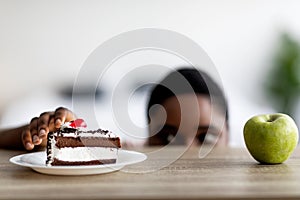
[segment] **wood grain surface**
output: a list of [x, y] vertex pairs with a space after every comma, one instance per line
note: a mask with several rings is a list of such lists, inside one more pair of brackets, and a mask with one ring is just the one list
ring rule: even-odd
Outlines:
[[[184, 149], [177, 147], [174, 147], [163, 150], [158, 156], [149, 156], [149, 159], [141, 164], [129, 166], [119, 171], [111, 173], [98, 175], [78, 176], [58, 176], [41, 174], [34, 171], [29, 168], [13, 165], [7, 160], [11, 157], [25, 152], [0, 150], [0, 199], [255, 199], [259, 198], [270, 199], [295, 199], [300, 198], [300, 149], [298, 148], [293, 154], [290, 159], [283, 164], [275, 165], [260, 165], [250, 156], [246, 149], [240, 148], [215, 148], [207, 157], [200, 159], [198, 156], [199, 149], [193, 148], [186, 151], [183, 156], [175, 161], [170, 159], [171, 155], [183, 152]], [[160, 149], [155, 148], [147, 148], [138, 150], [148, 153], [154, 152]], [[158, 166], [164, 166], [160, 170]]]

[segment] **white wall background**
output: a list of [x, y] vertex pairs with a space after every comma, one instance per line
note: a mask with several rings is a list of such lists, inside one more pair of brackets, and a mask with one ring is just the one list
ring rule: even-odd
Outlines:
[[[263, 93], [262, 83], [267, 72], [281, 31], [287, 31], [300, 40], [300, 11], [300, 1], [294, 0], [229, 0], [223, 1], [219, 0], [167, 0], [163, 1], [159, 0], [146, 1], [142, 0], [130, 1], [82, 1], [76, 0], [48, 1], [28, 0], [24, 1], [10, 0], [0, 0], [0, 62], [1, 78], [0, 113], [2, 113], [2, 126], [28, 121], [33, 116], [46, 109], [53, 108], [57, 105], [69, 105], [64, 100], [56, 97], [54, 92], [59, 86], [71, 85], [84, 61], [93, 50], [103, 42], [120, 33], [136, 29], [149, 27], [167, 29], [181, 33], [198, 43], [208, 54], [215, 64], [220, 74], [230, 104], [231, 130], [231, 144], [236, 146], [243, 145], [242, 134], [243, 123], [252, 115], [273, 111]], [[41, 102], [40, 106], [35, 102]]]

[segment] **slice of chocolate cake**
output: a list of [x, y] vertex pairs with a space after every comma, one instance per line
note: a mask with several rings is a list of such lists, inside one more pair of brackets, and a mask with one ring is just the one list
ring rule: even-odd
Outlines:
[[117, 158], [118, 154], [118, 150], [121, 146], [120, 142], [120, 138], [115, 135], [109, 131], [100, 129], [96, 130], [81, 130], [80, 127], [85, 127], [84, 121], [80, 119], [74, 121], [66, 123], [56, 132], [52, 132], [48, 134], [47, 149], [47, 158], [46, 163], [48, 166], [77, 165], [96, 165], [116, 163]]

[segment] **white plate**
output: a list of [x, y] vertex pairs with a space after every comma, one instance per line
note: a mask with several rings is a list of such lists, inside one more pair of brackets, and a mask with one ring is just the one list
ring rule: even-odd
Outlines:
[[59, 175], [83, 175], [100, 174], [107, 173], [119, 170], [127, 165], [133, 164], [144, 161], [147, 157], [145, 154], [133, 151], [123, 150], [118, 150], [118, 158], [115, 164], [96, 165], [82, 166], [46, 166], [45, 162], [46, 160], [46, 152], [37, 152], [24, 154], [20, 155], [10, 158], [10, 162], [14, 164], [26, 167], [29, 167], [38, 172], [46, 174]]

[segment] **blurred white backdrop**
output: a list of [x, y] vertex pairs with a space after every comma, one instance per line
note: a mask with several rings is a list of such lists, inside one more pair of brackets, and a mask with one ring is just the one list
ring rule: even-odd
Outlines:
[[[71, 107], [70, 99], [61, 96], [56, 92], [63, 88], [72, 86], [78, 72], [84, 62], [92, 51], [105, 41], [118, 34], [140, 28], [158, 28], [171, 30], [183, 34], [198, 43], [207, 53], [213, 61], [219, 72], [229, 102], [230, 116], [231, 139], [230, 144], [234, 146], [243, 146], [242, 131], [243, 124], [250, 116], [274, 111], [266, 98], [262, 85], [266, 74], [270, 67], [273, 54], [281, 31], [287, 31], [296, 38], [300, 39], [299, 11], [300, 1], [294, 0], [222, 0], [182, 0], [148, 1], [144, 0], [112, 1], [80, 1], [76, 0], [48, 1], [28, 0], [24, 1], [10, 0], [0, 0], [0, 40], [1, 98], [0, 103], [1, 127], [13, 126], [18, 124], [27, 122], [33, 117], [46, 110], [52, 109], [61, 105]], [[105, 117], [105, 105], [101, 103], [102, 108], [99, 115], [103, 117], [103, 126], [110, 129], [115, 129], [113, 121]], [[135, 117], [143, 121], [143, 104], [137, 105]], [[178, 64], [177, 60], [173, 60], [169, 64]], [[140, 75], [146, 78], [151, 75]], [[110, 87], [108, 82], [105, 87]]]

